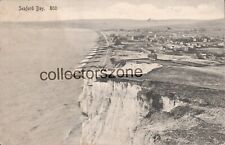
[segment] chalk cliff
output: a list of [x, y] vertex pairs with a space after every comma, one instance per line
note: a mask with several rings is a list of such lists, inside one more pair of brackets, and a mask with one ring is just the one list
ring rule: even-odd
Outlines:
[[[156, 126], [145, 126], [146, 121], [149, 121], [149, 117], [158, 112], [169, 112], [174, 108], [180, 105], [184, 105], [185, 104], [173, 98], [157, 96], [159, 94], [155, 94], [148, 89], [144, 89], [138, 82], [121, 81], [121, 82], [110, 80], [106, 81], [106, 82], [86, 80], [83, 90], [83, 93], [80, 98], [80, 104], [83, 114], [85, 118], [83, 123], [82, 130], [81, 144], [85, 145], [149, 145], [155, 143], [159, 140], [160, 136], [154, 131], [150, 132], [147, 128], [151, 129], [151, 127], [156, 128], [158, 127]], [[146, 129], [142, 127], [147, 127]], [[162, 126], [158, 126], [160, 128]]]
[[[84, 85], [82, 95], [81, 93], [79, 103], [82, 110], [83, 118], [81, 142], [81, 145], [149, 145], [200, 144], [206, 144], [210, 142], [212, 144], [221, 144], [225, 138], [225, 132], [223, 120], [225, 119], [225, 115], [220, 115], [225, 113], [224, 106], [221, 99], [224, 95], [224, 91], [221, 91], [210, 89], [163, 82], [149, 81], [137, 81], [128, 79], [120, 80], [116, 79], [100, 80], [84, 80]], [[212, 113], [216, 111], [220, 113]]]

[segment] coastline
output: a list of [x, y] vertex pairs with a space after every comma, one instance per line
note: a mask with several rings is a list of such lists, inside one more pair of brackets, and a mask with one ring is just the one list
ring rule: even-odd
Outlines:
[[[209, 142], [217, 142], [216, 144], [222, 143], [224, 136], [224, 114], [224, 100], [224, 84], [225, 76], [207, 69], [207, 65], [217, 65], [217, 63], [209, 61], [194, 58], [182, 59], [176, 59], [177, 55], [165, 55], [167, 48], [161, 53], [158, 47], [147, 46], [143, 46], [144, 42], [148, 42], [148, 33], [144, 29], [142, 33], [147, 36], [140, 35], [140, 39], [135, 39], [129, 35], [131, 30], [109, 30], [107, 37], [110, 42], [110, 46], [104, 45], [106, 41], [99, 47], [91, 51], [87, 56], [91, 58], [85, 61], [82, 67], [90, 69], [109, 68], [119, 68], [140, 67], [144, 72], [142, 78], [101, 79], [85, 80], [83, 91], [79, 99], [79, 106], [81, 107], [83, 119], [82, 128], [81, 145], [107, 144], [110, 145], [137, 145], [180, 144], [192, 144], [192, 142], [199, 144], [205, 144]], [[166, 37], [162, 37], [159, 35], [166, 35], [156, 31], [155, 38], [160, 38], [169, 39]], [[122, 43], [113, 40], [119, 39], [117, 35], [120, 35]], [[216, 123], [211, 120], [216, 118]], [[184, 50], [182, 55], [186, 55]], [[193, 135], [198, 133], [199, 136]], [[204, 61], [205, 65], [202, 65]]]

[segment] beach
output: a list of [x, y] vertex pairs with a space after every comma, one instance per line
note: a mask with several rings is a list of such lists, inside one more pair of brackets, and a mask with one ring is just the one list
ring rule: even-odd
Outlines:
[[81, 126], [80, 113], [79, 107], [77, 105], [77, 99], [82, 89], [82, 80], [68, 80], [42, 81], [39, 74], [43, 71], [53, 71], [58, 68], [62, 68], [70, 70], [74, 70], [79, 63], [84, 57], [88, 50], [94, 47], [98, 37], [96, 33], [92, 31], [83, 29], [63, 28], [46, 28], [42, 27], [34, 28], [33, 27], [21, 28], [8, 27], [6, 28], [1, 28], [0, 33], [1, 37], [0, 42], [0, 110], [0, 144], [7, 145], [47, 145], [51, 144], [58, 145], [75, 145], [79, 144], [80, 130]]

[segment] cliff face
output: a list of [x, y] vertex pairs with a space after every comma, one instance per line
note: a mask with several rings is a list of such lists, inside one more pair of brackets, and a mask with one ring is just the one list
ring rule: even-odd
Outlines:
[[159, 137], [154, 131], [150, 132], [149, 127], [145, 125], [146, 121], [149, 121], [149, 117], [157, 112], [161, 112], [163, 111], [168, 112], [178, 105], [182, 105], [182, 103], [172, 98], [159, 96], [144, 88], [137, 82], [117, 82], [110, 80], [105, 82], [86, 80], [84, 85], [83, 92], [80, 98], [80, 106], [82, 110], [85, 117], [83, 122], [82, 131], [81, 144], [84, 145], [147, 145], [154, 144]]
[[109, 80], [105, 81], [97, 80], [85, 80], [84, 82], [83, 93], [81, 94], [79, 103], [82, 110], [83, 118], [81, 142], [81, 145], [174, 145], [182, 144], [186, 145], [195, 144], [201, 145], [206, 144], [219, 144], [224, 143], [225, 137], [225, 127], [224, 123], [225, 115], [220, 115], [225, 113], [223, 98], [224, 96], [224, 91], [215, 90], [190, 86], [167, 83], [147, 81], [139, 82], [127, 80]]
[[128, 83], [118, 83], [111, 81], [107, 82], [95, 82], [94, 81], [92, 85], [88, 85], [84, 87], [83, 97], [81, 100], [81, 107], [83, 111], [87, 116], [87, 119], [83, 122], [82, 131], [82, 139], [81, 137], [82, 144], [94, 144], [99, 145], [110, 144], [115, 145], [115, 144], [119, 145], [132, 144], [132, 139], [134, 135], [134, 131], [137, 124], [138, 124], [139, 118], [144, 109], [139, 103], [136, 95], [140, 89], [140, 87], [136, 85], [132, 85]]

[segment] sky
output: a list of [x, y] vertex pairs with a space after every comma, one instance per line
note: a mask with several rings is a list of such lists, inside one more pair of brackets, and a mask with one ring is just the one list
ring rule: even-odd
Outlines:
[[[150, 18], [153, 19], [197, 19], [201, 20], [216, 19], [224, 18], [224, 0], [0, 0], [0, 21], [52, 21], [63, 20], [86, 19], [134, 19], [145, 20]], [[22, 11], [18, 11], [18, 6], [44, 6], [46, 10], [43, 12], [30, 11], [28, 12]], [[58, 11], [50, 11], [49, 8], [50, 5], [58, 6]]]

